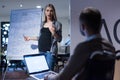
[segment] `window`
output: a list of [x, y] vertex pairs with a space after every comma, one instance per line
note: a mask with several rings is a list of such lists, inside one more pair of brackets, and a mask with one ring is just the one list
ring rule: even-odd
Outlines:
[[6, 51], [7, 49], [8, 40], [8, 36], [10, 24], [9, 22], [1, 22], [1, 49], [2, 51]]

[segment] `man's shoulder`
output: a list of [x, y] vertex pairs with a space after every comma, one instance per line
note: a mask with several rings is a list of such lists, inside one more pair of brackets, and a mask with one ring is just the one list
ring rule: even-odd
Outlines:
[[79, 50], [83, 50], [89, 48], [89, 43], [91, 42], [83, 41], [85, 42], [81, 42], [77, 44], [76, 49]]
[[[89, 52], [90, 49], [96, 47], [94, 46], [99, 46], [99, 44], [98, 40], [88, 40], [90, 41], [85, 41], [78, 43], [75, 49], [77, 50], [86, 51], [88, 50]], [[101, 44], [101, 43], [100, 42], [100, 44]]]

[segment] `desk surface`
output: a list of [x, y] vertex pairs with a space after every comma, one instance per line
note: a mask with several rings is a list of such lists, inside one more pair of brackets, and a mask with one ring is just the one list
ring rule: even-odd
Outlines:
[[21, 71], [12, 71], [6, 72], [5, 79], [3, 80], [36, 80], [30, 77], [29, 76], [25, 71], [19, 70]]

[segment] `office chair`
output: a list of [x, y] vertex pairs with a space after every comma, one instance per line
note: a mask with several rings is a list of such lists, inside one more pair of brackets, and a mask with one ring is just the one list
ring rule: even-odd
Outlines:
[[56, 58], [55, 68], [56, 70], [55, 71], [59, 72], [64, 66], [68, 59], [70, 55], [70, 46], [60, 46], [59, 49], [58, 54]]
[[116, 59], [119, 60], [120, 60], [120, 50], [118, 50], [114, 53], [116, 53]]
[[113, 80], [114, 71], [115, 57], [116, 59], [115, 54], [112, 53], [112, 52], [104, 50], [105, 51], [96, 51], [92, 53], [88, 61], [87, 67], [86, 68], [88, 72], [87, 71], [87, 76], [88, 74], [87, 80]]

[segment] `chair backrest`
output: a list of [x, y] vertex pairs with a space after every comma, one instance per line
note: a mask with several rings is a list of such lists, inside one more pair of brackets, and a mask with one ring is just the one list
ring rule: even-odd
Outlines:
[[66, 54], [70, 54], [70, 46], [68, 46], [70, 45], [66, 46], [66, 51], [65, 52]]
[[65, 54], [69, 54], [70, 52], [70, 46], [59, 46], [58, 53], [60, 53], [61, 55], [61, 53]]
[[105, 51], [96, 51], [92, 53], [88, 61], [87, 67], [86, 68], [88, 72], [88, 79], [86, 80], [113, 80], [114, 71], [115, 57], [115, 56], [112, 52], [104, 50]]
[[66, 46], [59, 46], [58, 51], [60, 53], [66, 54], [65, 53]]
[[116, 53], [116, 59], [119, 60], [120, 60], [120, 50], [118, 50], [114, 53]]

